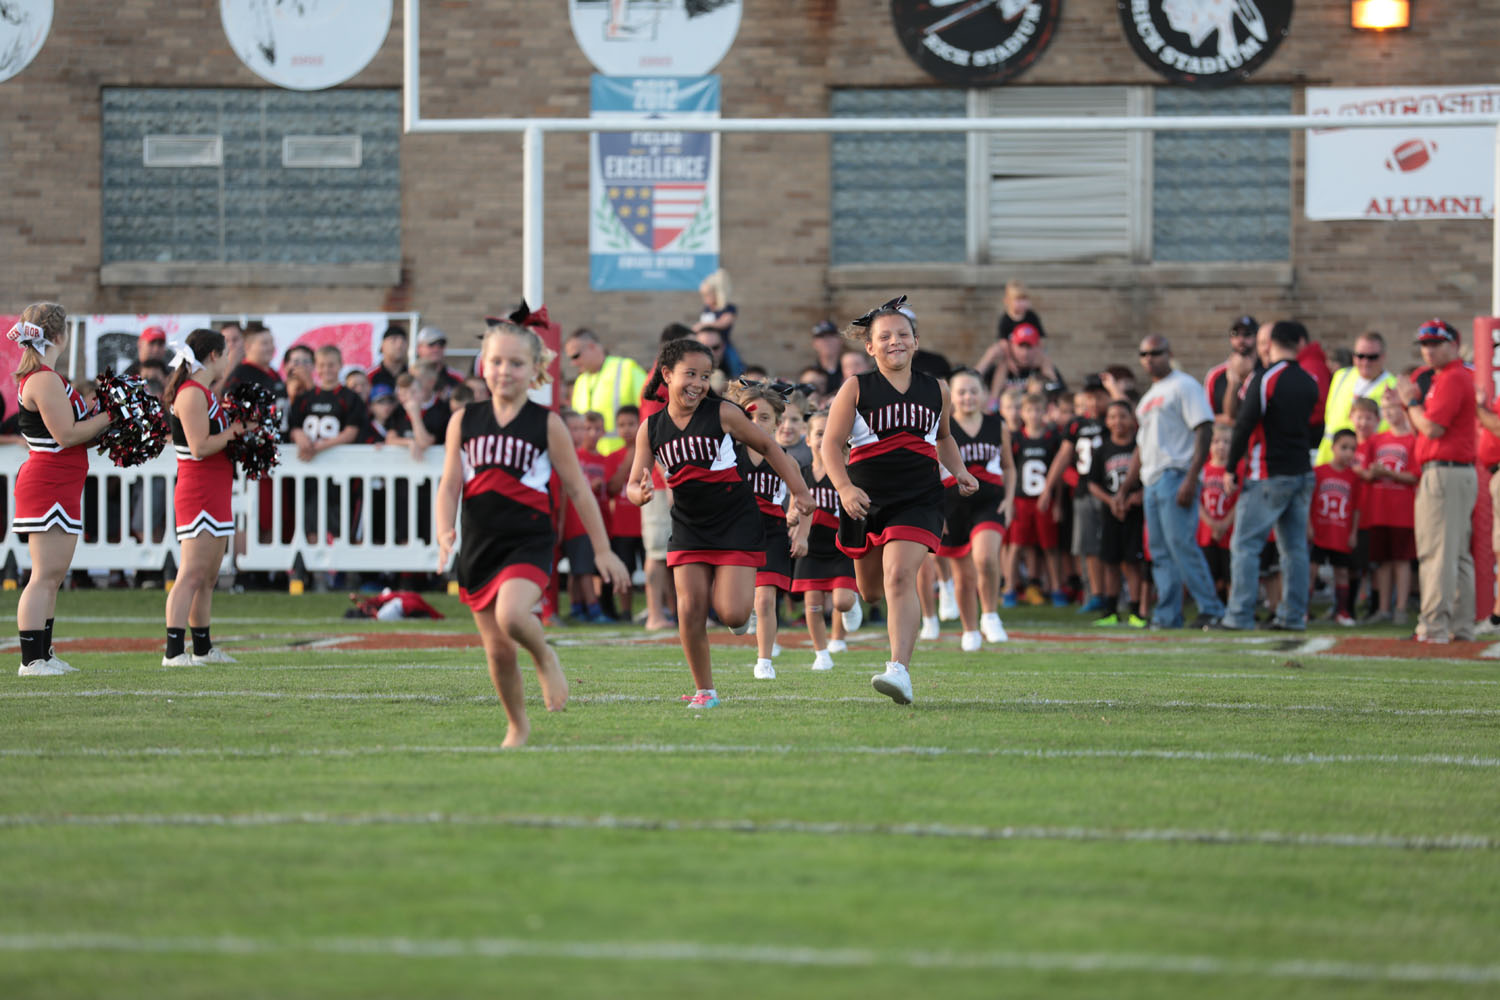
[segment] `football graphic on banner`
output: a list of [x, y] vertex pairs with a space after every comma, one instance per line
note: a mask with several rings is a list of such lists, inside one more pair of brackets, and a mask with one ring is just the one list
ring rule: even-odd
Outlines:
[[349, 80], [364, 69], [381, 48], [391, 25], [393, 0], [220, 0], [221, 18], [225, 34], [237, 56], [256, 75], [283, 88], [299, 90], [323, 90]]

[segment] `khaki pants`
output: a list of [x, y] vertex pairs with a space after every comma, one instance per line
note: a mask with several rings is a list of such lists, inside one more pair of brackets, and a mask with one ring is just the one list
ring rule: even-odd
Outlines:
[[655, 492], [652, 499], [641, 508], [643, 542], [647, 561], [666, 561], [671, 529], [671, 490], [663, 488]]
[[1422, 469], [1415, 505], [1415, 531], [1420, 583], [1420, 620], [1423, 634], [1429, 639], [1473, 639], [1475, 623], [1475, 591], [1473, 558], [1470, 549], [1471, 520], [1477, 497], [1477, 471], [1471, 466], [1443, 466], [1428, 462]]

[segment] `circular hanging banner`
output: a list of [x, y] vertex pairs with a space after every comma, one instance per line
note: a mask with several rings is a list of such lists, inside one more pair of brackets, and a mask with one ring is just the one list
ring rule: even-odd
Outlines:
[[1116, 0], [1126, 36], [1138, 56], [1154, 70], [1175, 83], [1202, 86], [1217, 86], [1241, 82], [1270, 58], [1289, 30], [1293, 0]]
[[40, 52], [48, 35], [53, 14], [53, 0], [0, 0], [0, 81], [6, 80], [21, 72]]
[[892, 0], [891, 12], [898, 38], [910, 57], [930, 75], [941, 81], [963, 85], [999, 84], [1012, 79], [1034, 63], [1051, 40], [1060, 19], [1061, 0]]
[[581, 50], [602, 75], [624, 77], [653, 76], [700, 76], [710, 73], [728, 52], [738, 32], [742, 11], [741, 0], [569, 0], [570, 25]]
[[256, 75], [285, 89], [316, 90], [332, 87], [354, 77], [367, 66], [381, 48], [391, 25], [393, 0], [220, 0], [221, 18], [225, 34], [238, 58]]

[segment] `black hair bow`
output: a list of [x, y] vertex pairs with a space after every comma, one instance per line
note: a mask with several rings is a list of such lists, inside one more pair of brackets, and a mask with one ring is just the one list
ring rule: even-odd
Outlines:
[[878, 307], [869, 311], [852, 321], [851, 325], [857, 327], [869, 327], [877, 316], [897, 312], [907, 301], [907, 296], [903, 294], [890, 300]]

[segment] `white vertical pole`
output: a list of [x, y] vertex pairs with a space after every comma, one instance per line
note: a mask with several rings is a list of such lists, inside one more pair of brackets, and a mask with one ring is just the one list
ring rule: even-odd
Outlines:
[[525, 128], [523, 139], [523, 295], [530, 308], [537, 308], [545, 304], [544, 293], [544, 134], [538, 126], [530, 125]]
[[404, 0], [404, 21], [403, 54], [404, 130], [409, 134], [420, 118], [419, 105], [419, 55], [420, 41], [419, 18], [419, 0]]
[[1492, 298], [1490, 310], [1490, 317], [1500, 317], [1500, 126], [1495, 127], [1495, 156], [1493, 181], [1494, 185], [1494, 217], [1492, 223]]

